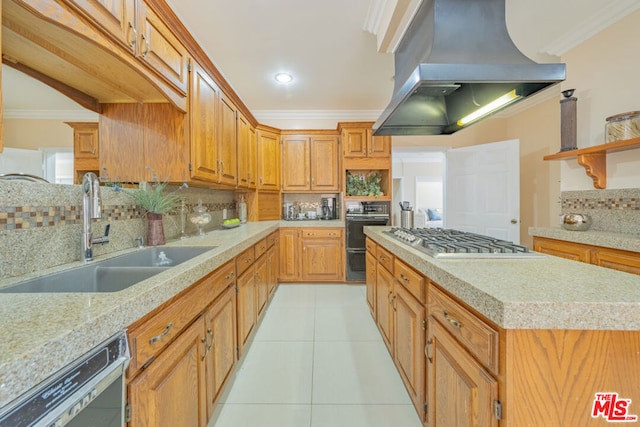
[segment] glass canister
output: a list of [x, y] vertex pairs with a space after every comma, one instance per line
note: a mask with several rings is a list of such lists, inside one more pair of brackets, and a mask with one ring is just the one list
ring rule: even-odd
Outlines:
[[608, 143], [632, 139], [640, 137], [640, 111], [633, 111], [616, 115], [606, 118], [605, 133], [605, 142]]

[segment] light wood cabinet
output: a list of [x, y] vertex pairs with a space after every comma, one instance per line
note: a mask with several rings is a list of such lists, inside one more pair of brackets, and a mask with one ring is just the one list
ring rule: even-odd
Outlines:
[[568, 259], [597, 265], [602, 267], [609, 268], [635, 274], [640, 274], [640, 253], [597, 246], [577, 243], [566, 241], [534, 236], [533, 242], [535, 251]]
[[100, 149], [99, 163], [101, 172], [106, 172], [110, 181], [115, 182], [167, 181], [174, 182], [184, 182], [189, 180], [188, 160], [189, 152], [185, 131], [185, 115], [170, 104], [103, 104], [103, 110], [99, 119]]
[[329, 192], [340, 192], [339, 165], [338, 148], [339, 144], [337, 135], [302, 135], [287, 135], [282, 137], [282, 159], [283, 191], [296, 192], [316, 191]]
[[85, 173], [92, 172], [100, 177], [99, 166], [99, 135], [97, 122], [66, 122], [66, 124], [73, 128], [74, 162], [74, 184], [80, 184]]
[[237, 153], [238, 187], [252, 189], [256, 188], [256, 132], [244, 115], [237, 111]]
[[331, 229], [317, 228], [315, 229], [302, 229], [300, 233], [301, 259], [300, 265], [301, 269], [301, 279], [305, 281], [340, 281], [344, 279], [344, 241], [342, 229]]
[[428, 410], [430, 427], [447, 427], [451, 426], [470, 427], [498, 427], [499, 420], [494, 413], [494, 405], [498, 400], [498, 383], [447, 331], [438, 321], [430, 316], [429, 323], [429, 338], [427, 350], [428, 364], [428, 379], [429, 401]]
[[172, 86], [181, 96], [186, 96], [188, 83], [188, 68], [189, 58], [187, 50], [169, 28], [149, 6], [145, 0], [138, 0], [138, 31], [137, 52], [138, 58], [153, 71]]
[[303, 228], [281, 229], [280, 234], [280, 273], [279, 277], [281, 282], [298, 281], [338, 282], [344, 280], [344, 230], [340, 228], [323, 228]]
[[378, 263], [376, 271], [376, 291], [377, 323], [383, 339], [393, 358], [394, 326], [394, 305], [393, 301], [394, 295], [393, 290], [394, 280], [393, 276], [382, 264]]
[[270, 298], [277, 287], [279, 272], [279, 256], [280, 236], [277, 231], [268, 236], [267, 240], [269, 244], [269, 248], [267, 252], [268, 282], [268, 294]]
[[257, 131], [257, 157], [258, 179], [257, 186], [258, 190], [264, 190], [279, 191], [281, 186], [280, 179], [280, 162], [281, 156], [280, 141], [280, 137], [275, 129], [258, 126]]
[[81, 11], [107, 34], [120, 43], [123, 47], [132, 53], [135, 53], [138, 42], [137, 31], [137, 23], [135, 11], [137, 0], [65, 0], [69, 3]]
[[268, 258], [265, 251], [265, 254], [258, 258], [255, 264], [255, 278], [256, 300], [256, 318], [258, 319], [266, 306], [269, 294], [269, 281]]
[[209, 309], [205, 313], [204, 318], [206, 333], [205, 338], [207, 347], [205, 360], [206, 368], [206, 374], [207, 420], [213, 415], [214, 406], [224, 385], [232, 374], [236, 361], [237, 338], [236, 333], [236, 299], [235, 278], [231, 279], [231, 284]]
[[220, 176], [218, 168], [219, 160], [219, 100], [221, 91], [205, 70], [198, 64], [194, 62], [192, 68], [190, 80], [189, 101], [190, 136], [191, 163], [190, 167], [191, 173], [191, 178], [211, 182], [218, 182]]
[[207, 422], [206, 405], [202, 405], [206, 397], [204, 356], [206, 352], [206, 345], [204, 333], [204, 320], [201, 318], [188, 328], [139, 375], [128, 384], [128, 392], [131, 418], [129, 427], [158, 426], [174, 427], [178, 425], [188, 427], [205, 427]]
[[372, 130], [370, 125], [364, 124], [353, 124], [357, 127], [343, 127], [341, 131], [341, 135], [343, 147], [343, 153], [344, 157], [356, 158], [373, 157], [391, 157], [391, 138], [387, 136], [377, 137], [372, 136]]
[[376, 289], [376, 278], [377, 262], [375, 256], [375, 247], [373, 252], [367, 249], [365, 260], [366, 264], [366, 295], [367, 303], [369, 307], [373, 317], [376, 318]]
[[219, 182], [224, 185], [233, 186], [237, 186], [237, 165], [238, 153], [237, 146], [236, 119], [237, 109], [233, 103], [222, 93], [220, 100], [220, 142], [219, 146], [220, 176]]

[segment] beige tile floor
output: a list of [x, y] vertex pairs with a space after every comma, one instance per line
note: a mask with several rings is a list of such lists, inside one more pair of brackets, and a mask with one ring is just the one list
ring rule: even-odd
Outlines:
[[249, 348], [237, 367], [235, 375], [225, 389], [209, 427], [343, 427], [421, 427], [420, 421], [370, 314], [366, 301], [364, 285], [299, 285], [279, 285]]

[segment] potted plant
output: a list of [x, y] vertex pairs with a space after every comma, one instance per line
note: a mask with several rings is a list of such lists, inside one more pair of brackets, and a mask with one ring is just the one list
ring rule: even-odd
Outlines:
[[[125, 192], [133, 198], [136, 205], [146, 211], [146, 216], [148, 221], [147, 228], [147, 245], [152, 246], [162, 245], [166, 243], [163, 226], [163, 215], [167, 213], [180, 204], [180, 196], [175, 192], [166, 192], [167, 182], [156, 182], [151, 183], [143, 182], [139, 184], [139, 189]], [[189, 186], [186, 183], [181, 186], [176, 191]]]

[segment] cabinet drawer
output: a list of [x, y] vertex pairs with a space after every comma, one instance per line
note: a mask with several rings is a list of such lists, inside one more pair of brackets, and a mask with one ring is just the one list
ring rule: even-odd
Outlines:
[[415, 297], [421, 302], [425, 303], [425, 281], [423, 276], [404, 264], [401, 260], [396, 259], [394, 263], [394, 277]]
[[377, 246], [376, 243], [369, 238], [366, 238], [366, 242], [365, 244], [366, 250], [370, 252], [374, 255], [376, 254], [376, 250]]
[[499, 339], [498, 332], [482, 320], [440, 290], [431, 283], [429, 287], [429, 314], [440, 322], [460, 343], [484, 365], [494, 373], [498, 373], [498, 347]]
[[313, 229], [302, 229], [301, 234], [302, 237], [323, 238], [341, 238], [343, 229], [336, 229], [328, 228], [330, 229], [320, 228]]
[[148, 361], [152, 359], [186, 328], [215, 298], [217, 289], [213, 284], [216, 274], [214, 273], [194, 286], [172, 303], [138, 325], [132, 327], [128, 333], [132, 356], [129, 369], [130, 374], [142, 368]]
[[240, 254], [236, 258], [236, 274], [239, 276], [248, 268], [252, 265], [255, 260], [255, 251], [253, 246]]
[[267, 242], [267, 246], [268, 248], [272, 247], [276, 243], [278, 235], [278, 232], [274, 232], [266, 238]]
[[264, 253], [266, 253], [268, 247], [267, 238], [265, 238], [255, 244], [254, 248], [255, 250], [255, 259], [257, 259], [261, 257]]
[[223, 266], [219, 268], [211, 275], [211, 279], [208, 281], [212, 291], [213, 300], [219, 297], [228, 287], [234, 285], [236, 281], [235, 265], [234, 261], [230, 261]]
[[393, 273], [394, 256], [388, 251], [381, 246], [377, 246], [376, 253], [376, 257], [379, 263], [385, 267], [389, 272]]

